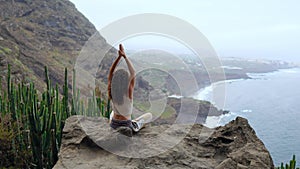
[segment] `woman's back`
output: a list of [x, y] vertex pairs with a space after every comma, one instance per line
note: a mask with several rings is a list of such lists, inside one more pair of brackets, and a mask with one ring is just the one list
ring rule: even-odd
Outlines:
[[133, 107], [133, 103], [132, 98], [131, 100], [128, 96], [124, 95], [123, 98], [123, 103], [121, 104], [119, 104], [113, 101], [113, 109], [115, 112], [116, 113], [121, 115], [129, 119], [130, 119], [132, 112]]

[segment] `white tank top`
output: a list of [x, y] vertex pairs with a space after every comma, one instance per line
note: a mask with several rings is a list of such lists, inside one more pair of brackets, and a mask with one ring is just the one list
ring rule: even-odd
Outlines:
[[131, 99], [128, 97], [124, 95], [123, 97], [124, 101], [123, 104], [119, 105], [119, 104], [113, 102], [113, 104], [114, 112], [128, 118], [132, 117], [131, 116], [133, 107], [133, 103], [132, 99]]

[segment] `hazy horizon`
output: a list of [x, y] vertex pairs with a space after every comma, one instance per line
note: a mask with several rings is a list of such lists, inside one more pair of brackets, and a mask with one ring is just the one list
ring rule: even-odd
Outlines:
[[[219, 1], [215, 0], [209, 1], [181, 1], [177, 0], [173, 1], [168, 0], [164, 1], [152, 0], [154, 1], [139, 1], [135, 0], [129, 1], [119, 1], [115, 0], [107, 1], [89, 1], [71, 0], [75, 5], [77, 9], [81, 12], [95, 25], [98, 30], [112, 22], [127, 16], [144, 13], [160, 13], [174, 16], [184, 20], [195, 26], [210, 42], [220, 57], [238, 57], [289, 61], [300, 62], [300, 49], [298, 46], [300, 43], [300, 12], [298, 9], [300, 2], [295, 0], [281, 1], [277, 0], [253, 1], [248, 0], [244, 1]], [[127, 40], [126, 48], [130, 50], [140, 50], [146, 48], [157, 48], [178, 53], [186, 53], [186, 49], [182, 44], [164, 38], [156, 37], [144, 37], [143, 36]]]

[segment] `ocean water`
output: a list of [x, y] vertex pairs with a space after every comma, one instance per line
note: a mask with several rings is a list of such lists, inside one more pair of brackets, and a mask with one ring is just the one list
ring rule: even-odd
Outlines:
[[218, 88], [225, 88], [225, 99], [223, 105], [215, 105], [218, 107], [228, 110], [232, 113], [218, 117], [209, 117], [206, 122], [206, 126], [213, 127], [223, 125], [239, 116], [247, 118], [250, 124], [255, 130], [257, 135], [264, 143], [267, 148], [270, 152], [275, 165], [279, 166], [281, 162], [288, 163], [294, 153], [297, 159], [298, 165], [300, 161], [300, 69], [285, 69], [274, 72], [262, 74], [248, 74], [253, 79], [241, 80], [232, 80], [217, 83], [200, 90], [193, 98], [207, 100], [215, 103], [218, 98], [218, 93], [212, 91], [218, 91]]

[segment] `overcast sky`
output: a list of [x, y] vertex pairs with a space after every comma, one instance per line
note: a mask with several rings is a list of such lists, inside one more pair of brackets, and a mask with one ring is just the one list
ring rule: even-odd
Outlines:
[[[287, 60], [300, 62], [300, 1], [296, 0], [201, 0], [151, 0], [147, 1], [137, 0], [70, 0], [76, 5], [77, 9], [81, 12], [99, 29], [117, 20], [130, 15], [145, 13], [158, 13], [171, 15], [182, 19], [197, 27], [199, 31], [203, 33], [212, 45], [219, 56], [232, 57], [238, 57], [261, 58]], [[157, 39], [154, 37], [146, 36], [139, 39], [139, 41], [150, 38], [149, 42], [156, 43]], [[135, 38], [130, 43], [130, 48], [140, 48], [141, 43], [134, 44]], [[157, 42], [165, 43], [173, 40], [164, 39]]]

